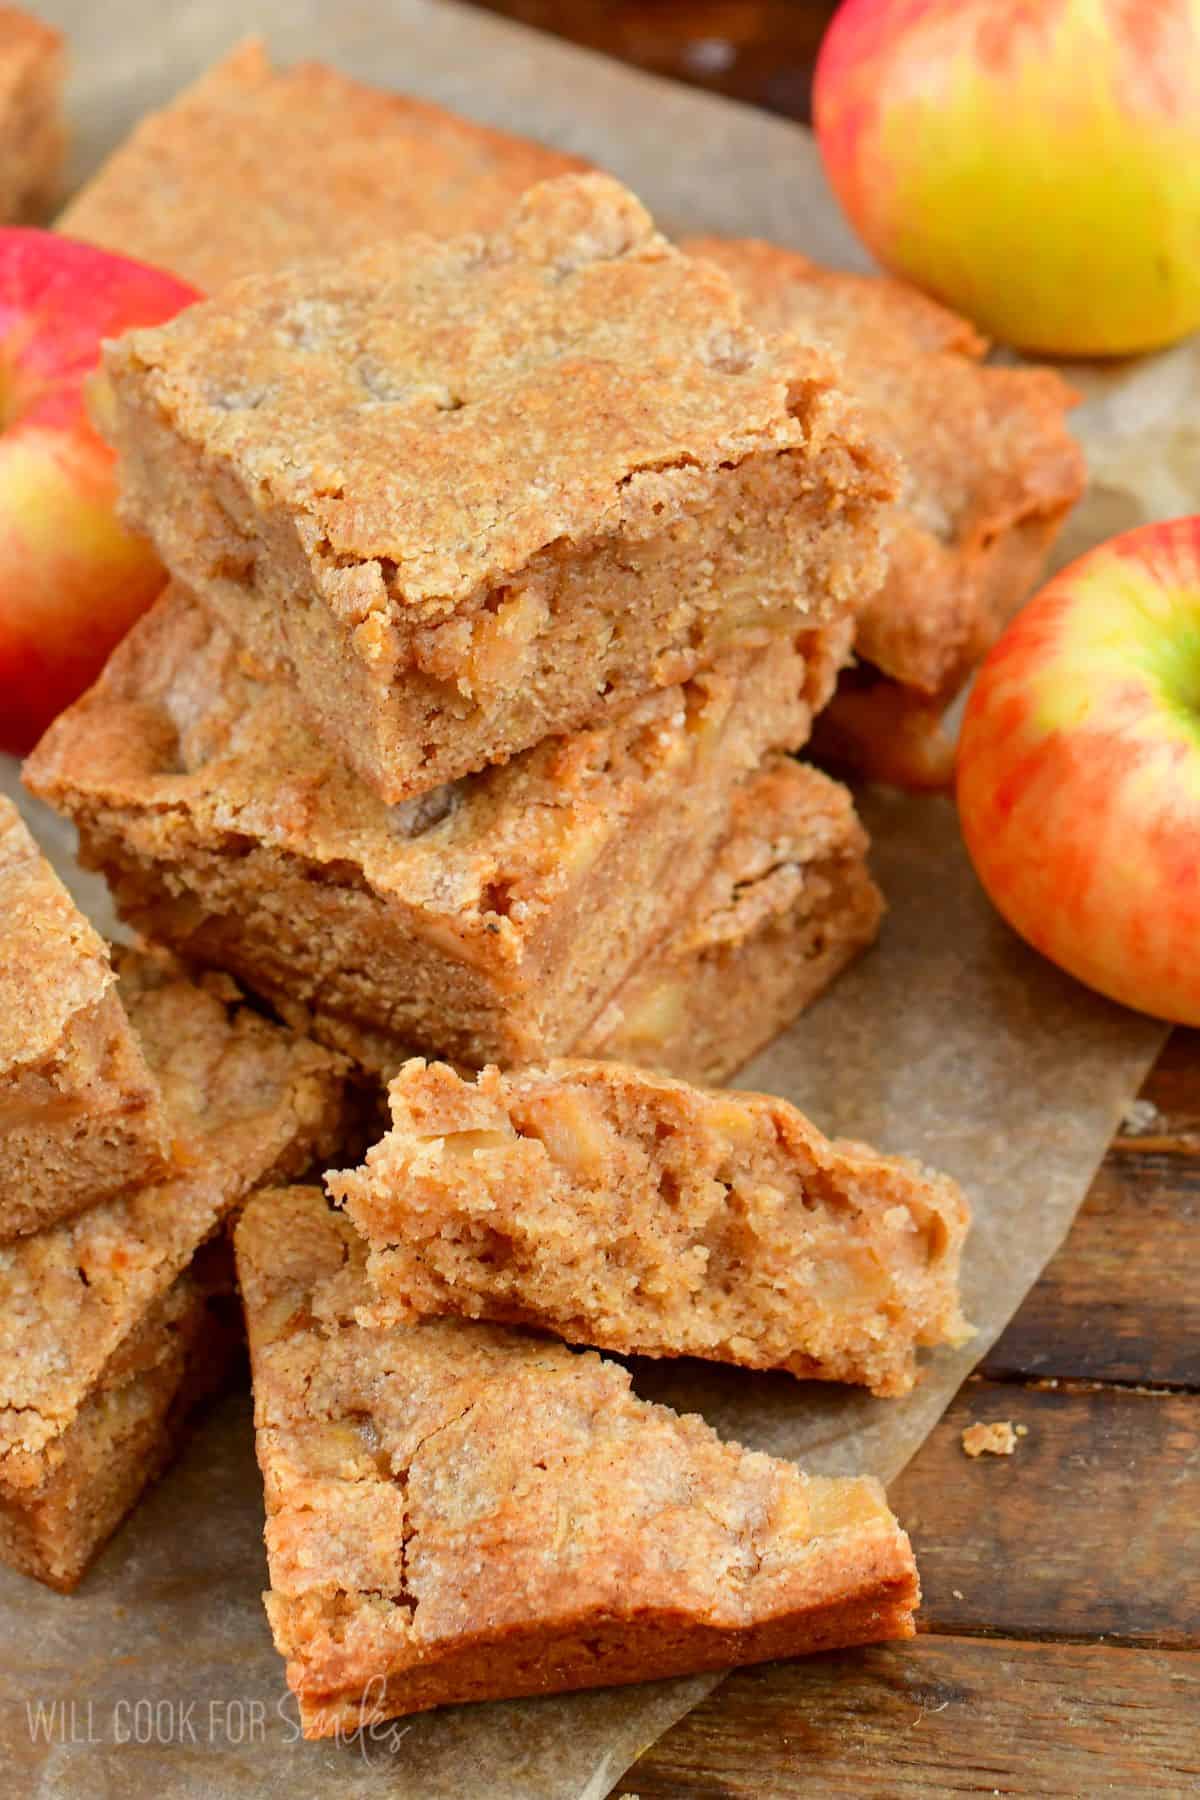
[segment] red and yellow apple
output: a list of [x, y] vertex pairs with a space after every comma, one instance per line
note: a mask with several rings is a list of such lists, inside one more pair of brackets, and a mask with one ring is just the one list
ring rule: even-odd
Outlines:
[[844, 0], [822, 44], [815, 80], [814, 117], [827, 172], [847, 216], [880, 262], [966, 314], [991, 335], [1030, 351], [1071, 355], [1127, 354], [1167, 345], [1200, 325], [1200, 0]]
[[964, 838], [983, 885], [1001, 913], [1029, 943], [1086, 984], [1127, 1005], [1168, 1020], [1200, 1026], [1200, 517], [1138, 528], [1103, 545], [1064, 570], [1018, 616], [985, 660], [967, 706], [957, 757], [957, 796]]
[[164, 574], [147, 543], [128, 532], [115, 516], [114, 458], [86, 416], [84, 388], [98, 361], [101, 341], [135, 326], [162, 322], [199, 297], [194, 289], [168, 274], [46, 231], [0, 228], [0, 749], [21, 753], [30, 748], [50, 720], [92, 681], [115, 644], [161, 588]]

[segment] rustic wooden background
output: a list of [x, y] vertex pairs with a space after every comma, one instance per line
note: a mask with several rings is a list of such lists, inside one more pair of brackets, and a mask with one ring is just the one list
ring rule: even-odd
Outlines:
[[[966, 1795], [1161, 1797], [1200, 1795], [1200, 1031], [1176, 1031], [1144, 1090], [1141, 1103], [1110, 1150], [1069, 1239], [1006, 1333], [893, 1490], [894, 1506], [914, 1537], [926, 1594], [917, 1643], [739, 1672], [641, 1758], [613, 1792], [646, 1800], [769, 1800]], [[491, 9], [656, 72], [806, 120], [815, 52], [834, 5], [816, 0], [486, 0]], [[1012, 1457], [967, 1458], [960, 1445], [965, 1425], [1002, 1419], [1027, 1428]]]

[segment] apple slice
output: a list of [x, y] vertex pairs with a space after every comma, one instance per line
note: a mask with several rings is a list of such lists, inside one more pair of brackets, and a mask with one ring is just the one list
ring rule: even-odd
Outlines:
[[1200, 518], [1188, 518], [1139, 528], [1104, 544], [1061, 572], [1017, 617], [984, 663], [966, 710], [957, 759], [957, 799], [966, 844], [981, 881], [1000, 912], [1030, 944], [1088, 985], [1133, 1008], [1173, 1021], [1200, 1026]]
[[165, 577], [148, 544], [128, 532], [115, 516], [114, 458], [87, 418], [83, 390], [99, 359], [100, 342], [135, 326], [162, 322], [199, 297], [197, 291], [172, 275], [44, 230], [0, 228], [0, 748], [19, 753], [30, 748], [50, 720], [88, 686], [121, 636], [153, 599]]

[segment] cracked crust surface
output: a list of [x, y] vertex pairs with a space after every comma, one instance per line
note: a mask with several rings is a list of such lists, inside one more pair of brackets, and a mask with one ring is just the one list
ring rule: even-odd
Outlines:
[[170, 1160], [171, 1132], [160, 1095], [118, 996], [107, 947], [73, 903], [11, 803], [0, 796], [0, 1242], [46, 1226], [112, 1194], [164, 1174]]
[[862, 432], [830, 358], [794, 342], [766, 342], [747, 322], [725, 275], [672, 249], [632, 195], [605, 176], [577, 176], [538, 184], [492, 237], [410, 237], [241, 281], [160, 329], [129, 333], [106, 351], [107, 394], [100, 421], [120, 454], [125, 507], [172, 568], [269, 666], [289, 671], [313, 720], [385, 801], [397, 802], [580, 724], [620, 699], [685, 678], [723, 652], [848, 616], [883, 576], [879, 519], [893, 488], [893, 469]]
[[[858, 615], [857, 647], [862, 658], [903, 690], [907, 708], [894, 756], [912, 765], [916, 786], [947, 775], [930, 741], [923, 778], [916, 734], [933, 737], [938, 717], [1035, 582], [1058, 529], [1082, 490], [1087, 471], [1064, 419], [1076, 396], [1054, 370], [984, 366], [985, 343], [967, 322], [899, 281], [836, 272], [759, 240], [686, 239], [684, 248], [721, 266], [737, 286], [751, 320], [764, 331], [788, 333], [836, 351], [870, 434], [898, 456], [902, 473], [891, 538], [888, 575]], [[845, 707], [840, 694], [830, 717], [843, 757], [887, 778], [885, 751], [897, 732], [896, 701], [876, 683]]]
[[216, 1256], [202, 1255], [149, 1310], [110, 1358], [69, 1425], [47, 1446], [29, 1480], [13, 1487], [0, 1480], [0, 1561], [62, 1592], [71, 1592], [92, 1560], [144, 1491], [169, 1463], [196, 1408], [221, 1390], [237, 1364], [242, 1346], [230, 1273], [223, 1272], [228, 1246], [219, 1242], [205, 1247]]
[[61, 110], [65, 65], [62, 34], [15, 7], [0, 6], [0, 224], [40, 223], [58, 196], [67, 137]]
[[251, 1345], [258, 1455], [265, 1482], [271, 1625], [310, 1738], [442, 1704], [633, 1681], [909, 1634], [918, 1591], [911, 1549], [873, 1480], [808, 1480], [791, 1465], [723, 1443], [703, 1422], [636, 1399], [622, 1367], [542, 1339], [449, 1319], [375, 1330], [355, 1318], [370, 1297], [355, 1232], [311, 1188], [257, 1195], [241, 1216], [234, 1241]]
[[470, 1082], [444, 1064], [412, 1060], [388, 1087], [393, 1126], [356, 1170], [330, 1172], [326, 1186], [368, 1240], [368, 1273], [391, 1315], [404, 1319], [449, 1314], [546, 1329], [568, 1340], [629, 1354], [697, 1356], [809, 1378], [853, 1382], [890, 1396], [910, 1391], [917, 1373], [916, 1349], [969, 1336], [958, 1305], [958, 1268], [969, 1212], [960, 1190], [948, 1178], [858, 1144], [828, 1140], [794, 1106], [772, 1096], [703, 1089], [620, 1064], [575, 1060], [504, 1072], [490, 1066]]
[[56, 225], [70, 235], [173, 271], [208, 293], [241, 275], [357, 247], [369, 239], [421, 231], [445, 235], [493, 228], [525, 190], [539, 180], [586, 167], [579, 159], [465, 120], [434, 105], [378, 90], [311, 61], [276, 71], [259, 41], [237, 47], [161, 110], [146, 117], [65, 209]]
[[56, 1454], [55, 1444], [74, 1424], [108, 1365], [239, 1200], [260, 1182], [302, 1172], [338, 1146], [343, 1113], [343, 1061], [251, 1012], [228, 977], [210, 976], [194, 982], [170, 964], [127, 952], [120, 964], [122, 996], [166, 1101], [179, 1148], [180, 1175], [90, 1208], [67, 1222], [0, 1249], [0, 1493], [14, 1506], [41, 1488]]
[[869, 843], [847, 790], [818, 771], [788, 758], [772, 757], [742, 783], [733, 801], [729, 830], [682, 920], [630, 975], [573, 1047], [572, 1055], [636, 1063], [700, 1084], [721, 1085], [821, 995], [876, 938], [885, 905], [866, 864]]
[[177, 588], [133, 628], [90, 693], [56, 721], [25, 767], [28, 784], [79, 825], [85, 859], [105, 871], [124, 915], [147, 935], [205, 963], [227, 968], [275, 1003], [354, 1051], [353, 1033], [363, 1032], [365, 1060], [380, 1036], [469, 1062], [526, 1060], [568, 1049], [634, 965], [677, 918], [727, 826], [731, 793], [767, 750], [803, 741], [845, 655], [846, 627], [802, 637], [795, 647], [736, 655], [685, 684], [651, 694], [596, 727], [559, 738], [402, 808], [388, 808], [313, 735], [287, 683], [258, 675], [233, 638]]

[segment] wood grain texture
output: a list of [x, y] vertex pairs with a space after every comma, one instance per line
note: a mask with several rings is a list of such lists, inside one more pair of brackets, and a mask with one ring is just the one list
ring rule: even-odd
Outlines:
[[1175, 1031], [1145, 1086], [1135, 1115], [1109, 1152], [1067, 1241], [983, 1364], [984, 1374], [997, 1379], [1045, 1376], [1200, 1389], [1200, 1281], [1193, 1272], [1200, 1231], [1200, 1031]]
[[565, 38], [584, 47], [612, 55], [645, 70], [684, 81], [805, 122], [809, 121], [812, 76], [821, 37], [836, 8], [836, 0], [651, 0], [615, 0], [567, 0], [480, 0], [486, 9]]
[[[1120, 1388], [1044, 1389], [971, 1380], [889, 1495], [914, 1540], [925, 1596], [920, 1625], [926, 1632], [976, 1632], [1018, 1637], [1114, 1637], [1120, 1641], [1179, 1648], [1200, 1645], [1200, 1545], [1196, 1522], [1200, 1495], [1200, 1400], [1191, 1395], [1161, 1395]], [[969, 1458], [961, 1448], [962, 1428], [974, 1421], [1010, 1420], [1027, 1428], [1012, 1456]]]
[[1099, 1796], [1176, 1800], [1195, 1794], [1200, 1777], [1200, 1659], [1167, 1653], [1089, 1646], [925, 1637], [910, 1646], [851, 1653], [738, 1673], [689, 1715], [631, 1770], [615, 1792], [652, 1800], [912, 1800], [954, 1795]]

